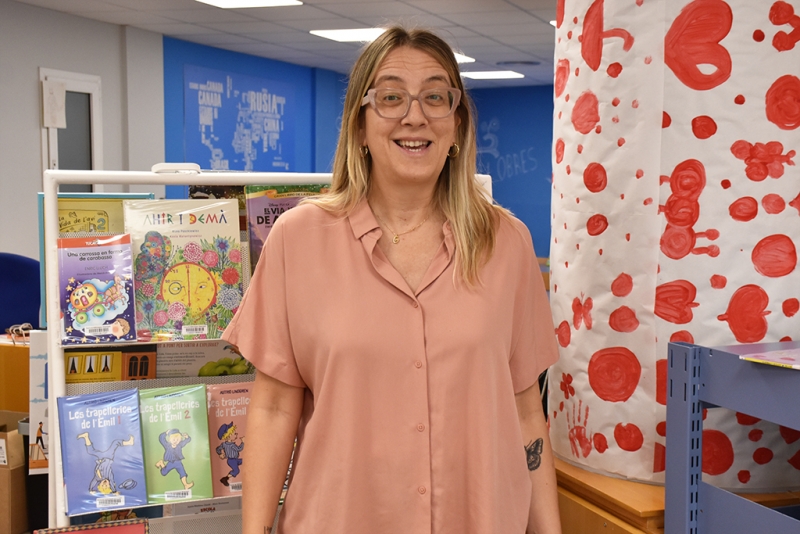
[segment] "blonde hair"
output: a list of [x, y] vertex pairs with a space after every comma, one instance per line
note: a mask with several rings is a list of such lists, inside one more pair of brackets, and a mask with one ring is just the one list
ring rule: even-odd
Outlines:
[[507, 211], [493, 204], [484, 195], [484, 191], [475, 178], [477, 153], [473, 102], [465, 90], [453, 52], [448, 44], [429, 30], [393, 26], [365, 47], [352, 70], [346, 94], [340, 133], [334, 160], [332, 184], [328, 193], [307, 201], [315, 204], [328, 211], [346, 216], [366, 197], [370, 189], [369, 156], [361, 157], [359, 133], [363, 123], [362, 99], [372, 84], [377, 70], [387, 54], [400, 47], [408, 47], [425, 52], [438, 61], [447, 72], [453, 85], [461, 91], [462, 97], [455, 112], [459, 118], [455, 142], [461, 148], [453, 158], [448, 157], [438, 179], [433, 202], [449, 220], [456, 244], [456, 275], [469, 286], [479, 282], [479, 269], [490, 257], [494, 248], [497, 214], [508, 215]]

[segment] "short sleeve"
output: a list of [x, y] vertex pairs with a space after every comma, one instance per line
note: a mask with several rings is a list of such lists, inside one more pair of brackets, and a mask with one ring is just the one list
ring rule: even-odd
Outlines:
[[556, 343], [555, 330], [549, 301], [528, 229], [519, 221], [514, 220], [515, 231], [524, 239], [515, 239], [515, 246], [521, 248], [511, 256], [518, 258], [521, 268], [513, 322], [512, 343], [512, 354], [509, 362], [514, 390], [515, 394], [524, 391], [533, 385], [543, 371], [558, 360], [558, 348]]
[[284, 217], [280, 217], [277, 221], [264, 244], [260, 258], [239, 308], [223, 334], [222, 338], [237, 346], [243, 356], [261, 372], [286, 384], [297, 387], [307, 387], [298, 370], [291, 341], [288, 319], [285, 285], [286, 281]]

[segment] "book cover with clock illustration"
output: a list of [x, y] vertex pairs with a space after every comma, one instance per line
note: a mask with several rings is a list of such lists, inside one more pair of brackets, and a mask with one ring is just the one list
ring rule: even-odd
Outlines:
[[135, 289], [137, 334], [140, 341], [215, 339], [219, 338], [237, 310], [242, 298], [242, 256], [240, 248], [238, 203], [233, 199], [208, 200], [188, 199], [184, 200], [130, 200], [124, 202], [125, 227], [131, 235], [134, 260], [133, 276]]

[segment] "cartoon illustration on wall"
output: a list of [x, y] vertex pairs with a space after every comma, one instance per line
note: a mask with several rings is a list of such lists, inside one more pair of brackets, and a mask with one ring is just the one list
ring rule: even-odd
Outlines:
[[166, 477], [174, 469], [178, 474], [183, 487], [187, 490], [194, 486], [194, 483], [187, 480], [187, 474], [182, 461], [184, 459], [183, 448], [191, 442], [191, 437], [186, 433], [181, 433], [179, 429], [174, 428], [160, 434], [159, 440], [164, 449], [163, 459], [158, 461], [156, 465], [160, 470], [161, 475]]
[[115, 482], [113, 470], [114, 457], [117, 450], [120, 446], [130, 446], [134, 444], [134, 438], [131, 434], [126, 440], [117, 439], [113, 440], [108, 448], [102, 451], [95, 448], [87, 431], [77, 436], [77, 439], [83, 439], [85, 443], [87, 453], [95, 457], [96, 461], [92, 478], [89, 485], [89, 492], [96, 495], [115, 495], [119, 494], [119, 489], [123, 489], [127, 490], [132, 489], [136, 486], [136, 481], [132, 479], [128, 479], [118, 484]]
[[219, 481], [225, 486], [229, 486], [231, 480], [239, 475], [242, 462], [240, 457], [240, 453], [244, 448], [244, 436], [239, 438], [240, 442], [236, 443], [238, 436], [236, 427], [233, 422], [226, 424], [222, 424], [218, 430], [217, 436], [221, 441], [220, 445], [215, 448], [216, 452], [221, 459], [226, 459], [230, 472]]

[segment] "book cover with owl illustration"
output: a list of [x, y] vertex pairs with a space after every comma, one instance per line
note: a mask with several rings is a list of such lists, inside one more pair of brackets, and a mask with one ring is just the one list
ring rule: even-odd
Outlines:
[[184, 200], [130, 200], [124, 202], [125, 227], [131, 235], [134, 260], [133, 274], [136, 304], [135, 314], [138, 340], [143, 341], [218, 339], [237, 310], [242, 298], [242, 256], [240, 248], [237, 200], [231, 199], [202, 200], [188, 199]]
[[136, 340], [132, 271], [131, 236], [126, 234], [102, 237], [58, 238], [60, 295], [62, 322], [62, 343], [69, 344], [128, 342]]

